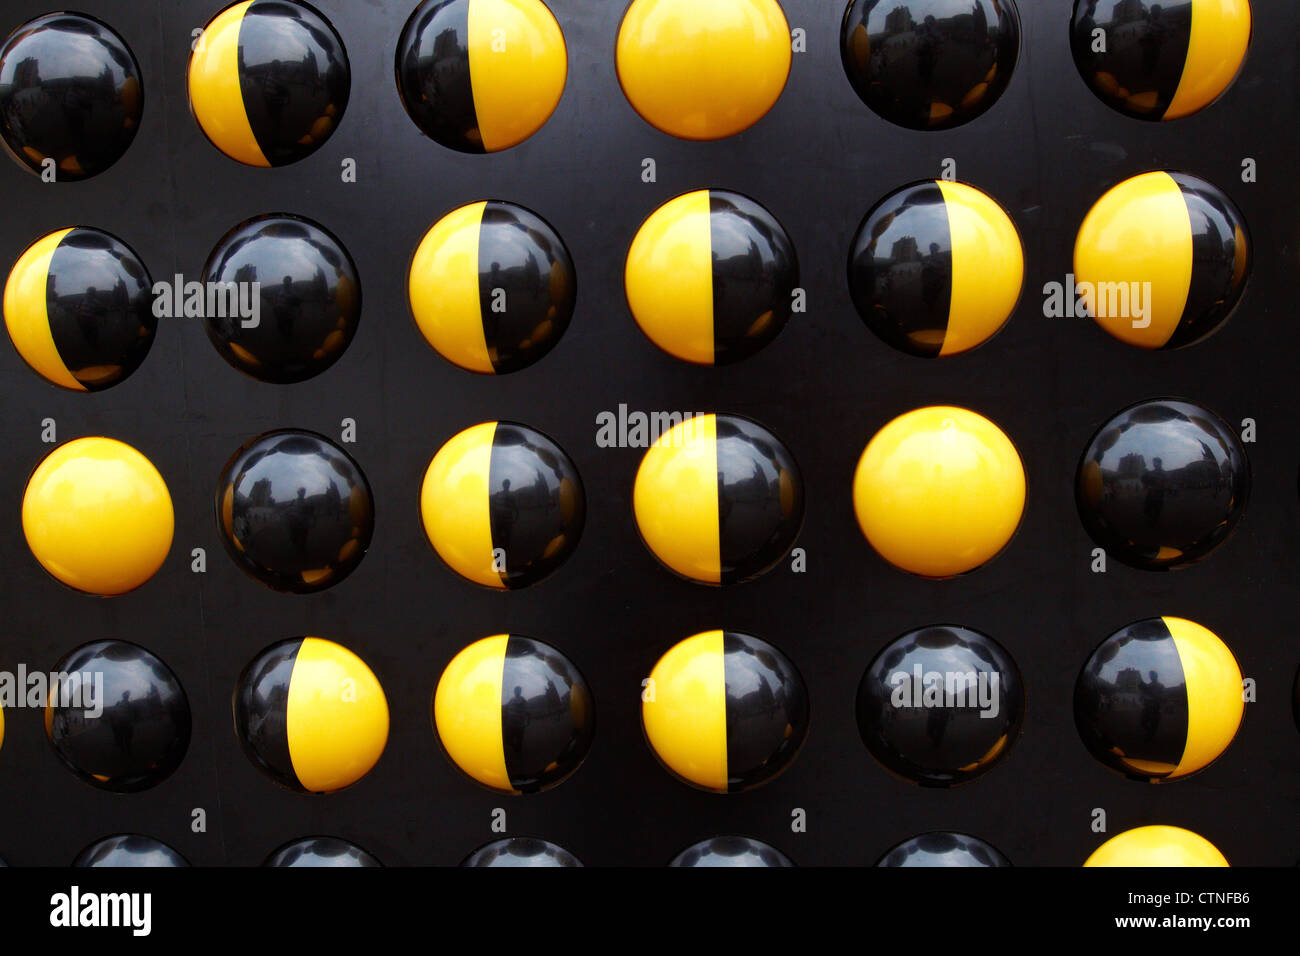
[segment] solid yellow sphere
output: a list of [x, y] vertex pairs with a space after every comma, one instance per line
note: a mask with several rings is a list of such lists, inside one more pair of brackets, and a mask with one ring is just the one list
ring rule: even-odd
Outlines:
[[1222, 853], [1210, 842], [1196, 833], [1175, 826], [1153, 825], [1128, 830], [1119, 834], [1102, 844], [1084, 863], [1084, 867], [1228, 867], [1229, 863]]

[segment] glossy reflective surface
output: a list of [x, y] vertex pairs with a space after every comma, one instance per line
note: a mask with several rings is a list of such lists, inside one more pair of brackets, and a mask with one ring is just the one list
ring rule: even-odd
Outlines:
[[266, 858], [262, 865], [268, 867], [326, 868], [331, 867], [382, 867], [380, 861], [359, 846], [338, 838], [326, 836], [316, 836], [293, 841], [279, 848]]
[[85, 848], [72, 863], [74, 867], [185, 867], [190, 865], [180, 853], [158, 840], [145, 836], [133, 834], [124, 834], [105, 838]]
[[722, 584], [735, 583], [752, 579], [772, 569], [791, 548], [801, 528], [804, 512], [804, 489], [801, 473], [791, 453], [773, 434], [753, 421], [732, 415], [716, 415], [718, 517]]
[[752, 355], [777, 336], [790, 318], [793, 292], [799, 281], [799, 268], [793, 244], [784, 229], [771, 213], [749, 198], [733, 192], [709, 190], [714, 364], [728, 364]]
[[494, 545], [504, 550], [507, 565], [503, 577], [507, 587], [516, 588], [535, 583], [558, 567], [576, 547], [586, 520], [585, 497], [577, 470], [566, 454], [546, 436], [520, 424], [499, 422], [494, 436], [488, 490], [488, 504]]
[[547, 841], [531, 838], [509, 838], [490, 843], [478, 849], [464, 860], [461, 865], [475, 867], [579, 867], [583, 864], [568, 851]]
[[673, 867], [790, 867], [794, 864], [783, 854], [770, 845], [748, 837], [722, 836], [704, 840], [685, 849], [668, 864]]
[[1082, 522], [1093, 539], [1113, 557], [1135, 567], [1151, 570], [1181, 568], [1201, 560], [1226, 540], [1245, 510], [1250, 488], [1250, 468], [1238, 436], [1227, 423], [1203, 406], [1175, 399], [1157, 399], [1130, 406], [1106, 423], [1092, 438], [1079, 465], [1076, 483], [1076, 498]]
[[859, 97], [877, 114], [895, 124], [918, 130], [941, 130], [968, 123], [993, 106], [1009, 84], [1017, 62], [1020, 42], [1019, 17], [1013, 0], [973, 0], [956, 4], [948, 0], [851, 0], [841, 26], [841, 57], [845, 71]]
[[184, 759], [191, 737], [191, 713], [188, 699], [175, 674], [150, 651], [124, 641], [99, 641], [83, 645], [62, 658], [52, 670], [64, 675], [50, 690], [50, 705], [46, 709], [46, 734], [57, 756], [76, 776], [95, 787], [120, 793], [138, 792], [156, 786], [173, 773]]
[[1005, 758], [1018, 737], [1025, 709], [1024, 689], [1019, 671], [1007, 651], [986, 635], [967, 628], [946, 625], [928, 627], [909, 632], [885, 647], [868, 666], [857, 691], [856, 713], [859, 732], [872, 755], [894, 773], [921, 785], [948, 786], [979, 777]]
[[[355, 265], [338, 238], [313, 221], [295, 216], [277, 214], [256, 217], [235, 227], [221, 239], [205, 263], [204, 280], [208, 283], [235, 283], [235, 292], [228, 301], [214, 301], [215, 308], [206, 309], [205, 322], [209, 339], [229, 364], [255, 378], [272, 383], [300, 382], [323, 372], [341, 357], [355, 334], [361, 313], [361, 288]], [[256, 294], [251, 284], [260, 284]]]
[[1222, 853], [1208, 840], [1196, 833], [1179, 827], [1163, 825], [1149, 825], [1125, 831], [1109, 839], [1094, 851], [1084, 863], [1084, 867], [1228, 867], [1229, 863]]
[[275, 590], [299, 593], [316, 592], [338, 583], [357, 567], [370, 544], [374, 523], [374, 507], [370, 487], [356, 462], [336, 445], [316, 433], [284, 429], [262, 435], [242, 447], [225, 466], [219, 481], [216, 500], [217, 521], [227, 553], [246, 573]]
[[726, 686], [726, 742], [728, 773], [727, 789], [731, 792], [750, 789], [774, 778], [792, 763], [806, 739], [809, 720], [809, 703], [806, 685], [792, 662], [779, 650], [763, 640], [742, 633], [726, 632], [723, 639], [724, 667]]
[[966, 834], [950, 832], [933, 832], [917, 836], [897, 845], [886, 853], [876, 865], [882, 867], [1004, 867], [1012, 865], [1001, 853], [984, 841]]
[[102, 173], [125, 153], [139, 129], [143, 107], [143, 91], [139, 66], [123, 39], [105, 23], [77, 13], [51, 13], [28, 22], [11, 34], [0, 49], [0, 133], [12, 156], [32, 171], [42, 175], [46, 159], [53, 159], [56, 180], [79, 180]]

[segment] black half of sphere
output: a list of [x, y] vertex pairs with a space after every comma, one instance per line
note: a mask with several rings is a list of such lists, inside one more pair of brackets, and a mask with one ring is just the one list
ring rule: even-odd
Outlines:
[[723, 836], [709, 839], [693, 845], [682, 852], [670, 862], [670, 866], [710, 868], [719, 867], [757, 867], [782, 868], [794, 866], [784, 854], [764, 842], [747, 837]]
[[725, 631], [723, 641], [728, 792], [747, 790], [771, 779], [784, 770], [796, 757], [805, 740], [809, 724], [809, 701], [805, 683], [792, 662], [781, 652], [766, 642], [745, 634]]
[[841, 57], [846, 74], [861, 99], [877, 114], [895, 124], [918, 130], [937, 130], [955, 127], [975, 119], [989, 109], [1007, 88], [1019, 57], [1020, 29], [1018, 13], [1012, 0], [972, 0], [960, 4], [945, 0], [852, 0], [845, 13], [841, 30]]
[[266, 867], [289, 867], [312, 868], [348, 867], [370, 868], [383, 866], [380, 861], [363, 849], [347, 841], [333, 837], [311, 837], [289, 843], [273, 852], [262, 865]]
[[186, 867], [190, 864], [180, 853], [158, 840], [145, 836], [133, 834], [125, 834], [105, 838], [85, 848], [73, 862], [73, 867], [103, 867], [118, 868], [141, 867]]
[[245, 572], [275, 590], [299, 593], [316, 592], [338, 583], [357, 567], [368, 549], [374, 528], [374, 509], [370, 487], [358, 464], [337, 446], [318, 434], [295, 430], [282, 430], [261, 435], [241, 448], [226, 465], [218, 487], [216, 503], [218, 524], [227, 553]]
[[[361, 288], [355, 265], [338, 239], [313, 221], [290, 215], [266, 215], [241, 223], [223, 237], [203, 268], [206, 288], [223, 290], [220, 296], [213, 292], [205, 303], [206, 331], [222, 358], [234, 367], [262, 381], [285, 384], [303, 381], [323, 372], [342, 356], [355, 334], [361, 313]], [[250, 324], [250, 310], [257, 308], [256, 324]], [[256, 301], [251, 283], [259, 283]]]
[[424, 0], [410, 16], [400, 35], [396, 55], [396, 77], [399, 94], [408, 115], [424, 134], [446, 147], [468, 153], [485, 153], [474, 104], [470, 72], [468, 12], [471, 0]]
[[586, 756], [594, 733], [595, 713], [589, 688], [575, 666], [557, 650], [539, 641], [511, 635], [507, 643], [503, 666], [501, 716], [502, 745], [509, 778], [513, 787], [523, 793], [538, 792], [559, 783], [574, 771]]
[[68, 675], [53, 684], [46, 712], [46, 727], [49, 740], [61, 761], [81, 779], [98, 788], [123, 793], [137, 792], [155, 786], [176, 770], [185, 756], [191, 737], [191, 712], [187, 697], [177, 678], [160, 659], [137, 645], [120, 641], [98, 641], [77, 648], [58, 662], [53, 671]]
[[714, 365], [730, 364], [752, 355], [777, 336], [790, 318], [793, 292], [799, 281], [797, 255], [785, 229], [765, 208], [745, 196], [721, 190], [710, 190], [710, 246], [711, 254], [714, 351]]
[[489, 468], [488, 506], [493, 547], [504, 550], [506, 570], [501, 574], [507, 588], [520, 588], [533, 584], [560, 566], [577, 545], [585, 524], [585, 496], [578, 472], [569, 457], [553, 442], [539, 432], [516, 424], [500, 421], [495, 430]]
[[1189, 402], [1165, 399], [1142, 402], [1122, 411], [1103, 426], [1091, 440], [1080, 463], [1076, 483], [1076, 500], [1083, 524], [1095, 542], [1120, 561], [1141, 569], [1160, 570], [1184, 567], [1204, 558], [1228, 538], [1246, 507], [1250, 486], [1249, 464], [1240, 441], [1229, 425], [1209, 410]]
[[946, 786], [964, 782], [985, 773], [1004, 758], [1014, 744], [1024, 716], [1024, 690], [1019, 671], [1009, 654], [990, 637], [964, 627], [934, 626], [912, 631], [885, 647], [868, 666], [857, 691], [856, 714], [860, 735], [871, 754], [893, 773], [925, 786]]
[[914, 837], [896, 846], [886, 853], [876, 865], [882, 867], [1007, 867], [1012, 865], [1001, 853], [984, 841], [966, 834], [947, 832], [933, 832]]
[[107, 388], [125, 379], [141, 365], [153, 344], [157, 323], [153, 310], [152, 281], [142, 261], [123, 241], [97, 229], [74, 228], [61, 239], [49, 260], [46, 299], [46, 310], [51, 335], [60, 359], [77, 381], [91, 391]]
[[287, 718], [290, 684], [298, 652], [302, 644], [302, 639], [290, 639], [278, 642], [259, 653], [242, 671], [237, 682], [232, 702], [236, 735], [245, 754], [253, 765], [283, 787], [300, 792], [307, 792], [294, 773], [289, 747], [289, 734]]
[[555, 844], [539, 839], [519, 837], [500, 840], [481, 847], [464, 860], [461, 865], [468, 867], [581, 867], [581, 862], [572, 854]]
[[1194, 3], [1190, 0], [1076, 0], [1072, 19], [1071, 46], [1074, 60], [1085, 82], [1099, 98], [1113, 108], [1134, 118], [1161, 121], [1172, 102], [1183, 76], [1189, 50]]
[[350, 96], [350, 67], [343, 42], [325, 18], [305, 3], [282, 0], [257, 0], [245, 12], [239, 32], [239, 78], [245, 112], [259, 148], [272, 167], [294, 163], [315, 151], [333, 132], [342, 120]]
[[139, 129], [143, 107], [143, 90], [139, 66], [127, 45], [109, 26], [93, 18], [75, 13], [51, 13], [29, 22], [10, 35], [0, 50], [0, 134], [16, 159], [37, 174], [43, 173], [46, 159], [53, 159], [58, 180], [81, 180], [103, 172], [125, 153]]
[[804, 488], [800, 470], [789, 450], [767, 430], [753, 422], [735, 415], [716, 415], [716, 435], [721, 583], [728, 584], [750, 580], [770, 570], [791, 548], [801, 528], [804, 514]]

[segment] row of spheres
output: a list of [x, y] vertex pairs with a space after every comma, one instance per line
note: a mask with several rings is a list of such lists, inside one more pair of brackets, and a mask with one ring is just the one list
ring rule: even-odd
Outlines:
[[[8, 335], [26, 364], [55, 385], [78, 391], [102, 390], [124, 380], [144, 361], [156, 334], [158, 314], [203, 316], [208, 337], [227, 363], [260, 381], [301, 382], [333, 366], [353, 340], [362, 312], [361, 284], [355, 264], [337, 236], [300, 215], [268, 214], [242, 222], [222, 237], [205, 262], [197, 291], [165, 285], [159, 294], [139, 256], [117, 236], [89, 227], [63, 228], [41, 237], [21, 254], [5, 282], [3, 305]], [[1244, 218], [1229, 198], [1210, 183], [1182, 173], [1150, 172], [1124, 181], [1105, 194], [1085, 217], [1075, 246], [1074, 273], [1081, 306], [1103, 329], [1122, 342], [1144, 349], [1178, 348], [1201, 341], [1219, 329], [1239, 302], [1252, 265]], [[1020, 301], [1025, 269], [1021, 241], [1009, 216], [993, 199], [969, 184], [925, 180], [891, 192], [866, 215], [852, 240], [847, 269], [849, 291], [860, 317], [881, 340], [906, 353], [927, 358], [956, 355], [984, 344], [1004, 326]], [[718, 188], [680, 194], [654, 211], [635, 234], [626, 257], [624, 283], [628, 307], [640, 329], [659, 348], [680, 360], [705, 366], [734, 363], [762, 349], [780, 333], [797, 307], [800, 266], [791, 237], [768, 210], [748, 197]], [[408, 304], [421, 335], [445, 359], [474, 373], [505, 374], [530, 366], [553, 349], [570, 324], [577, 300], [573, 257], [555, 230], [535, 212], [494, 199], [461, 206], [434, 223], [414, 250], [407, 277]]]
[[[399, 36], [395, 57], [396, 84], [406, 112], [423, 133], [450, 149], [481, 154], [510, 148], [537, 132], [557, 108], [567, 80], [568, 56], [561, 28], [542, 0], [424, 0], [411, 14]], [[339, 34], [317, 10], [298, 0], [242, 0], [217, 13], [195, 42], [188, 69], [188, 98], [196, 124], [216, 147], [236, 161], [265, 168], [293, 163], [317, 150], [340, 125], [352, 86], [348, 57]], [[689, 140], [713, 140], [740, 133], [768, 113], [785, 88], [792, 61], [792, 33], [778, 0], [631, 0], [615, 43], [618, 80], [629, 103], [653, 128]], [[855, 92], [877, 115], [914, 130], [944, 130], [967, 123], [992, 108], [1010, 85], [1022, 47], [1020, 23], [1014, 0], [898, 0], [851, 0], [843, 15], [840, 44], [843, 67]], [[52, 13], [22, 25], [0, 47], [0, 130], [13, 156], [38, 174], [51, 159], [60, 178], [79, 179], [101, 173], [126, 151], [141, 124], [144, 96], [140, 67], [122, 37], [101, 21], [73, 13]], [[1159, 122], [1185, 116], [1209, 105], [1233, 82], [1246, 55], [1252, 30], [1249, 0], [1189, 0], [1165, 4], [1126, 0], [1077, 0], [1069, 33], [1075, 62], [1089, 88], [1104, 102], [1130, 116]], [[79, 51], [75, 59], [65, 56], [70, 43]]]
[[[1235, 656], [1218, 636], [1197, 622], [1166, 615], [1135, 622], [1108, 636], [1085, 661], [1074, 686], [1073, 712], [1080, 739], [1097, 762], [1134, 781], [1164, 782], [1182, 779], [1210, 766], [1232, 744], [1244, 716], [1243, 677]], [[715, 630], [692, 635], [665, 651], [642, 684], [640, 721], [648, 748], [667, 772], [688, 786], [714, 793], [738, 793], [764, 785], [792, 766], [809, 733], [809, 693], [802, 675], [785, 653], [763, 639], [739, 631]], [[951, 787], [983, 776], [1007, 758], [1020, 736], [1026, 709], [1024, 681], [1011, 655], [994, 638], [966, 626], [932, 625], [905, 633], [881, 648], [863, 672], [856, 696], [856, 723], [865, 748], [888, 772], [924, 787]], [[480, 639], [461, 649], [446, 665], [430, 698], [430, 720], [446, 758], [470, 780], [495, 792], [518, 795], [548, 791], [573, 775], [588, 755], [597, 724], [593, 694], [581, 671], [560, 649], [531, 637], [500, 633]], [[355, 652], [318, 636], [279, 641], [258, 653], [239, 675], [231, 698], [235, 733], [248, 761], [275, 783], [294, 792], [320, 794], [341, 791], [370, 773], [385, 751], [390, 730], [388, 699], [377, 677]], [[189, 748], [193, 722], [188, 697], [177, 675], [155, 654], [131, 642], [100, 639], [62, 656], [51, 672], [43, 723], [48, 742], [61, 763], [84, 783], [115, 793], [136, 793], [157, 786], [181, 765]]]
[[[1084, 863], [1085, 867], [1121, 866], [1223, 867], [1229, 865], [1221, 852], [1202, 836], [1181, 828], [1156, 824], [1125, 831], [1102, 844]], [[1006, 867], [1012, 863], [989, 843], [964, 833], [937, 830], [908, 839], [886, 851], [874, 865], [882, 867]], [[677, 867], [790, 867], [795, 864], [777, 848], [751, 837], [721, 836], [700, 841], [677, 854], [667, 865]], [[72, 865], [79, 867], [184, 867], [190, 864], [178, 851], [161, 841], [138, 834], [120, 834], [99, 840], [82, 850]], [[369, 852], [354, 843], [336, 837], [316, 836], [292, 841], [272, 852], [261, 864], [267, 867], [379, 867], [383, 864]], [[574, 854], [548, 841], [526, 836], [500, 839], [478, 848], [460, 863], [467, 867], [583, 867]]]

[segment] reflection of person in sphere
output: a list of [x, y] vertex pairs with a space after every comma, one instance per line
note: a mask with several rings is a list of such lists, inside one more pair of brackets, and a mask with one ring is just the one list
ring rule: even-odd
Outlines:
[[492, 496], [491, 507], [492, 524], [500, 533], [500, 542], [510, 542], [513, 528], [518, 518], [519, 506], [511, 492], [512, 483], [510, 479], [502, 479], [500, 492]]
[[1143, 506], [1144, 515], [1153, 525], [1157, 522], [1163, 507], [1163, 502], [1166, 491], [1166, 476], [1161, 458], [1157, 457], [1153, 459], [1151, 471], [1142, 476], [1142, 483], [1146, 489], [1146, 494]]
[[1148, 682], [1139, 682], [1139, 690], [1142, 704], [1141, 715], [1141, 727], [1144, 734], [1144, 740], [1148, 742], [1154, 740], [1160, 728], [1161, 709], [1164, 687], [1160, 682], [1156, 671], [1148, 671]]
[[528, 723], [527, 702], [523, 696], [521, 686], [514, 686], [511, 699], [503, 707], [505, 718], [503, 722], [503, 735], [505, 746], [508, 751], [520, 752], [523, 748], [525, 731]]

